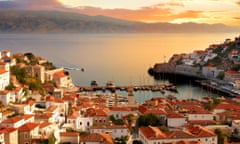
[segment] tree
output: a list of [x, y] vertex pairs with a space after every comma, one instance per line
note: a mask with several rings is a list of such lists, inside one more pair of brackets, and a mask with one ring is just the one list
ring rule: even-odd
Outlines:
[[159, 120], [161, 119], [157, 117], [157, 116], [153, 114], [149, 114], [147, 115], [141, 115], [137, 120], [138, 127], [142, 127], [151, 125], [152, 126], [161, 126], [163, 125], [163, 121]]
[[134, 139], [133, 144], [144, 144], [139, 140], [135, 140]]
[[223, 80], [223, 79], [225, 75], [224, 71], [220, 71], [222, 72], [219, 72], [216, 78], [222, 80]]
[[56, 139], [54, 135], [52, 134], [48, 139], [48, 144], [55, 144]]
[[18, 68], [20, 67], [13, 66], [12, 68], [11, 66], [10, 72], [11, 70], [11, 74], [15, 75], [17, 79], [20, 83], [25, 84], [25, 79], [27, 75], [25, 69], [23, 68]]
[[121, 119], [117, 119], [112, 115], [110, 115], [109, 118], [115, 125], [123, 125], [124, 123], [125, 122]]
[[11, 82], [9, 85], [4, 88], [7, 90], [12, 90], [16, 88]]
[[218, 128], [214, 130], [214, 133], [217, 135], [218, 139], [218, 144], [224, 144], [224, 140], [226, 136], [222, 131], [222, 130]]

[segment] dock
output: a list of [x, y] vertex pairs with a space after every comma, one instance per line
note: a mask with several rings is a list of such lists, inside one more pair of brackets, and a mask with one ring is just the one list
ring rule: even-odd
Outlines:
[[107, 90], [111, 92], [114, 92], [118, 90], [120, 91], [124, 91], [128, 92], [128, 91], [133, 89], [135, 91], [147, 91], [158, 92], [165, 93], [165, 91], [169, 91], [177, 93], [177, 87], [175, 85], [171, 84], [159, 84], [155, 85], [137, 85], [121, 86], [77, 86], [79, 87], [79, 91], [82, 92], [100, 91], [106, 92], [105, 91]]

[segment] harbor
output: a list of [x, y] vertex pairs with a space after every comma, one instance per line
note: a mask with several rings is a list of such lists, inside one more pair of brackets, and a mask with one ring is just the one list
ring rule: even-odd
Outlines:
[[128, 92], [132, 90], [135, 91], [147, 91], [158, 92], [165, 93], [165, 91], [169, 91], [177, 93], [178, 91], [176, 86], [172, 84], [156, 84], [154, 85], [137, 85], [119, 86], [112, 85], [100, 86], [96, 85], [90, 86], [78, 86], [80, 92], [100, 91], [104, 91], [103, 92], [107, 91], [114, 92], [118, 90], [123, 91], [124, 91]]

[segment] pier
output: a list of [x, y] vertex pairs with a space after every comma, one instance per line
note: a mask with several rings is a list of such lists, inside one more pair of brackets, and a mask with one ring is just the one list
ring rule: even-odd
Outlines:
[[77, 86], [79, 87], [79, 91], [82, 92], [98, 91], [102, 91], [105, 92], [107, 90], [113, 92], [115, 92], [117, 90], [129, 92], [132, 88], [135, 91], [147, 91], [158, 92], [165, 93], [165, 91], [178, 92], [176, 86], [172, 84], [159, 84], [155, 85], [137, 85], [121, 86]]

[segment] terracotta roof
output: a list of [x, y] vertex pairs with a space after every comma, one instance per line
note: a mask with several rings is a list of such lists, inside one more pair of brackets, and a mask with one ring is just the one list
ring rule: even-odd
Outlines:
[[200, 141], [179, 141], [175, 142], [163, 143], [164, 144], [202, 144], [202, 142]]
[[39, 124], [33, 123], [27, 123], [17, 129], [20, 131], [30, 131], [34, 129], [38, 126], [39, 126]]
[[77, 132], [60, 132], [60, 136], [63, 137], [76, 137], [81, 135]]
[[216, 136], [216, 134], [208, 129], [202, 126], [190, 126], [186, 127], [187, 129], [188, 130], [193, 134], [197, 136], [198, 137], [211, 137]]
[[167, 114], [167, 118], [184, 118], [184, 115], [180, 113], [174, 112], [168, 112]]
[[125, 111], [130, 112], [131, 110], [131, 108], [127, 107], [110, 107], [110, 109], [109, 107], [110, 111]]
[[100, 116], [98, 117], [103, 117], [101, 116], [106, 117], [108, 116], [108, 113], [106, 109], [98, 109], [90, 108], [86, 110], [86, 115], [91, 117], [95, 117], [93, 116], [97, 117]]
[[54, 112], [58, 107], [55, 105], [53, 105], [49, 107], [46, 109], [46, 112]]
[[154, 140], [155, 139], [164, 139], [168, 137], [160, 130], [160, 129], [156, 127], [149, 126], [147, 127], [143, 127], [139, 128], [139, 131], [148, 139]]
[[80, 140], [82, 141], [80, 142], [99, 142], [101, 144], [114, 144], [114, 143], [111, 136], [109, 134], [97, 133], [92, 133], [90, 134], [89, 134], [81, 136]]
[[74, 111], [66, 117], [69, 119], [74, 119], [78, 118], [78, 113], [75, 111]]
[[25, 120], [29, 119], [35, 116], [30, 114], [25, 114], [21, 116], [23, 117], [22, 118]]
[[190, 109], [188, 113], [191, 114], [212, 114], [212, 113], [204, 109], [200, 108], [201, 109], [195, 109], [191, 110]]
[[217, 122], [213, 120], [188, 120], [188, 124], [191, 125], [207, 125], [214, 124]]
[[54, 73], [53, 77], [54, 79], [58, 79], [66, 76], [64, 72], [64, 71], [65, 70]]
[[44, 113], [42, 114], [35, 114], [35, 119], [48, 119], [52, 117], [54, 115], [51, 113]]
[[0, 69], [0, 75], [6, 73], [8, 71]]
[[147, 110], [142, 114], [146, 114], [144, 115], [149, 114], [163, 115], [166, 115], [167, 114], [166, 111], [162, 110], [153, 110], [149, 109]]
[[234, 71], [228, 70], [230, 71], [226, 71], [225, 73], [230, 74], [240, 74], [240, 72], [236, 71]]
[[5, 90], [1, 90], [0, 93], [0, 95], [6, 95], [10, 92], [6, 90]]
[[9, 133], [13, 132], [17, 130], [17, 128], [9, 127], [0, 127], [0, 133]]
[[46, 101], [54, 101], [55, 99], [55, 97], [53, 96], [47, 96], [46, 99]]
[[176, 131], [169, 132], [167, 135], [168, 138], [173, 139], [181, 139], [189, 138], [193, 138], [197, 137], [188, 131], [178, 130], [174, 130]]
[[100, 125], [98, 126], [92, 126], [91, 129], [125, 129], [128, 127], [125, 125], [107, 125], [109, 126], [104, 125]]
[[13, 117], [5, 120], [1, 123], [8, 124], [12, 124], [18, 122], [22, 120], [23, 120], [25, 119], [20, 116], [15, 116], [17, 117]]
[[42, 128], [52, 125], [52, 123], [46, 121], [42, 123], [40, 123], [39, 128]]

